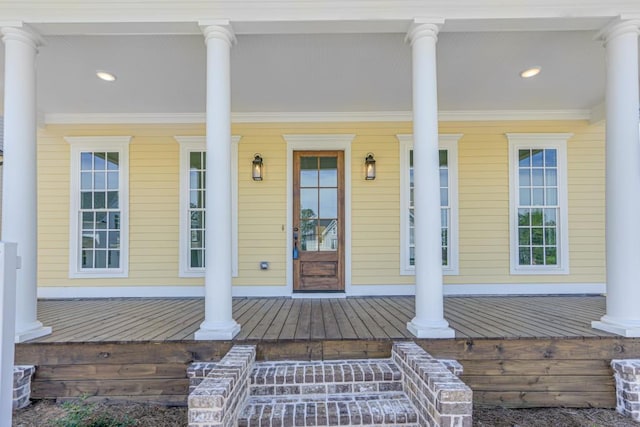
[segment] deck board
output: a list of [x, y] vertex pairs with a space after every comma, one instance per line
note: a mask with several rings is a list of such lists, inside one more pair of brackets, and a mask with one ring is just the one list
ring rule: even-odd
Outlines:
[[[233, 317], [243, 326], [235, 341], [339, 340], [402, 339], [411, 337], [405, 326], [414, 316], [414, 298], [406, 297], [367, 297], [315, 299], [265, 298], [233, 298]], [[114, 299], [69, 300], [42, 300], [38, 302], [39, 318], [45, 325], [53, 327], [54, 334], [34, 340], [34, 342], [173, 341], [192, 340], [204, 317], [204, 302], [202, 298], [166, 298], [148, 299], [118, 298]], [[590, 321], [599, 319], [605, 312], [605, 298], [600, 296], [494, 296], [490, 297], [445, 297], [444, 314], [459, 338], [501, 338], [604, 337], [613, 335], [590, 328]]]

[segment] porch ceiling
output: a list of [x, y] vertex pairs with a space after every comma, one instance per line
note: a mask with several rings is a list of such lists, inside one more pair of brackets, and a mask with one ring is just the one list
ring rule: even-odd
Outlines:
[[[291, 34], [270, 34], [269, 26], [238, 24], [238, 43], [232, 48], [232, 111], [237, 113], [262, 112], [380, 112], [411, 110], [411, 51], [396, 23], [378, 27], [382, 32], [369, 33], [366, 26], [352, 27], [363, 32], [327, 34], [312, 26], [309, 34], [291, 27]], [[101, 36], [101, 26], [88, 27], [51, 24], [34, 25], [44, 36], [45, 42], [38, 56], [38, 109], [43, 113], [203, 113], [205, 108], [205, 45], [194, 24], [151, 25], [130, 23], [114, 31], [112, 24]], [[507, 20], [501, 23], [451, 21], [440, 33], [438, 45], [438, 87], [439, 109], [445, 111], [544, 110], [580, 110], [588, 112], [599, 107], [604, 100], [605, 70], [605, 52], [601, 42], [594, 39], [598, 25], [607, 20], [592, 18], [568, 31], [515, 31], [519, 21]], [[533, 65], [542, 66], [541, 75], [528, 80], [519, 77], [519, 72]], [[109, 70], [119, 79], [110, 85], [95, 78], [95, 70]], [[4, 49], [0, 44], [0, 65], [3, 71]], [[511, 31], [486, 31], [503, 28]]]

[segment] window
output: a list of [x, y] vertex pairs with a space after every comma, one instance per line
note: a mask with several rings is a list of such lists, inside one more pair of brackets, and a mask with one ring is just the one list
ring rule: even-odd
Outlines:
[[70, 259], [70, 277], [126, 277], [128, 273], [128, 145], [131, 137], [66, 137], [71, 146], [71, 166]]
[[[175, 136], [180, 145], [180, 178], [181, 182], [180, 211], [180, 277], [203, 277], [205, 269], [205, 258], [206, 248], [205, 244], [206, 228], [205, 218], [206, 208], [206, 139], [202, 136], [191, 137], [181, 136]], [[232, 163], [231, 168], [232, 178], [232, 259], [233, 267], [232, 276], [237, 277], [237, 181], [238, 147], [239, 137], [232, 137]]]
[[571, 134], [508, 134], [510, 157], [510, 186], [511, 264], [511, 274], [568, 274], [567, 192], [566, 175], [566, 142]]
[[[441, 217], [441, 227], [440, 231], [442, 248], [442, 266], [444, 275], [453, 275], [458, 274], [457, 229], [457, 142], [462, 135], [440, 135], [439, 140], [440, 195]], [[397, 135], [400, 142], [401, 174], [401, 274], [406, 275], [415, 274], [414, 241], [414, 202], [413, 159], [413, 140], [412, 135]]]

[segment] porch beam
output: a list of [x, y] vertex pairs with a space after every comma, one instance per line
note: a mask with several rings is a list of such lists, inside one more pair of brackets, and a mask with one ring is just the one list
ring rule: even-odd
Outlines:
[[21, 342], [50, 334], [52, 328], [46, 327], [37, 319], [37, 181], [36, 138], [37, 115], [36, 104], [36, 54], [41, 41], [39, 36], [21, 27], [3, 27], [1, 30], [5, 47], [4, 143], [2, 233], [2, 240], [17, 243], [18, 267], [16, 282], [16, 305], [15, 342]]
[[205, 318], [195, 336], [195, 340], [231, 340], [240, 330], [240, 325], [232, 318], [232, 236], [231, 125], [230, 88], [230, 50], [235, 38], [229, 23], [225, 21], [203, 25], [207, 54], [206, 132], [206, 202], [205, 225], [206, 230], [205, 243]]
[[416, 21], [407, 35], [412, 47], [413, 117], [413, 126], [414, 146], [413, 150], [415, 193], [414, 199], [415, 213], [414, 220], [416, 293], [415, 298], [415, 316], [407, 325], [408, 330], [418, 338], [453, 338], [456, 334], [444, 318], [443, 280], [441, 242], [441, 231], [438, 131], [437, 83], [436, 68], [436, 42], [441, 22], [420, 22]]
[[640, 337], [640, 265], [637, 258], [640, 253], [640, 222], [637, 217], [640, 210], [640, 175], [639, 90], [638, 37], [640, 33], [640, 20], [618, 20], [601, 33], [605, 45], [607, 78], [606, 89], [606, 242], [607, 280], [606, 313], [599, 321], [591, 322], [594, 328], [628, 337]]

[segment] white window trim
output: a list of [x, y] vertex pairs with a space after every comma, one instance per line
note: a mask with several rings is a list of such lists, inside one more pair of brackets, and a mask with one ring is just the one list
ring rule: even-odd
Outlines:
[[[189, 249], [187, 243], [189, 232], [189, 218], [185, 208], [189, 202], [189, 151], [206, 151], [206, 136], [174, 136], [180, 147], [180, 198], [179, 219], [180, 223], [179, 232], [179, 277], [204, 277], [206, 268], [192, 268], [189, 264]], [[231, 195], [232, 223], [232, 277], [238, 277], [238, 147], [241, 136], [232, 136], [231, 141], [232, 145], [231, 154], [231, 178], [232, 191]]]
[[[510, 237], [510, 274], [515, 275], [532, 274], [530, 275], [569, 274], [568, 198], [567, 169], [567, 141], [574, 135], [570, 133], [506, 133], [509, 143], [509, 196], [510, 200], [509, 207]], [[558, 154], [557, 159], [558, 198], [560, 209], [557, 236], [558, 249], [557, 253], [559, 258], [557, 266], [540, 265], [536, 266], [519, 266], [518, 245], [517, 215], [519, 178], [518, 169], [518, 149], [556, 149]]]
[[[70, 211], [69, 239], [69, 278], [117, 278], [128, 277], [129, 243], [129, 147], [132, 136], [111, 136], [71, 137], [64, 137], [71, 147]], [[80, 184], [80, 153], [84, 151], [99, 151], [118, 152], [120, 159], [120, 192], [119, 196], [121, 214], [120, 225], [120, 269], [98, 269], [94, 271], [81, 269], [80, 262], [80, 224], [78, 220]]]
[[[449, 234], [450, 257], [448, 266], [443, 266], [443, 275], [459, 275], [458, 230], [458, 143], [463, 134], [440, 134], [439, 139], [439, 149], [446, 149], [448, 153], [450, 221]], [[410, 198], [409, 189], [409, 154], [414, 146], [412, 134], [396, 134], [400, 144], [400, 207], [401, 211], [400, 220], [400, 275], [415, 275], [415, 266], [409, 265], [409, 222], [406, 213], [409, 209]]]

